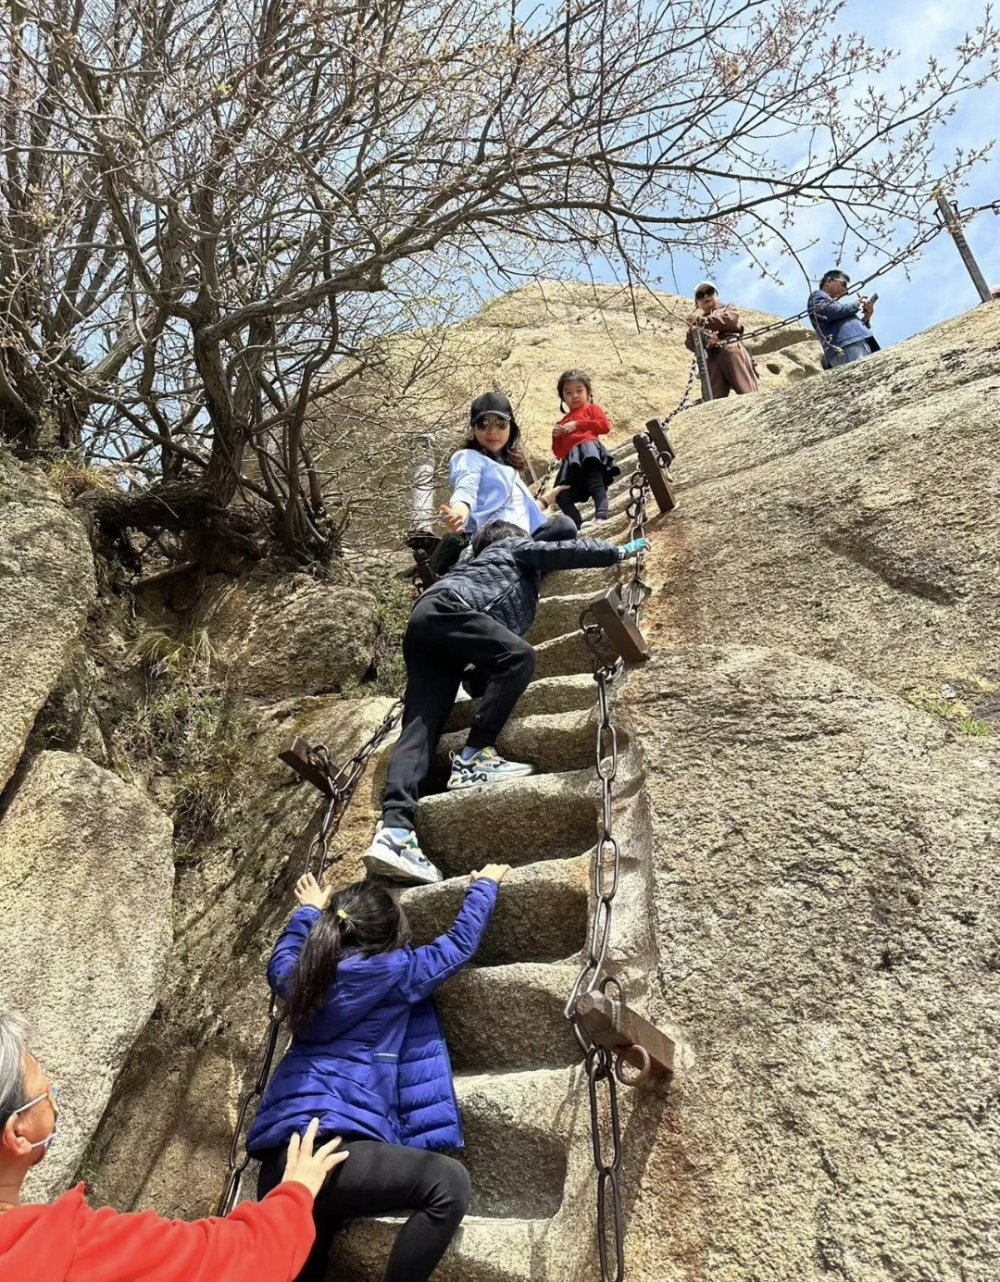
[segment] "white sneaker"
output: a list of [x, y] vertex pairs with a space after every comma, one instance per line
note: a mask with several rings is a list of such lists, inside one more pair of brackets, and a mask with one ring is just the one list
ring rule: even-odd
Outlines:
[[441, 882], [444, 876], [426, 857], [421, 850], [415, 833], [409, 832], [402, 836], [397, 835], [404, 830], [387, 829], [379, 822], [374, 841], [362, 857], [363, 865], [370, 874], [397, 881], [430, 884]]
[[477, 752], [469, 759], [463, 759], [459, 753], [451, 754], [452, 770], [447, 785], [448, 790], [456, 790], [528, 776], [534, 774], [534, 767], [528, 764], [509, 761], [501, 757], [493, 747], [487, 747]]

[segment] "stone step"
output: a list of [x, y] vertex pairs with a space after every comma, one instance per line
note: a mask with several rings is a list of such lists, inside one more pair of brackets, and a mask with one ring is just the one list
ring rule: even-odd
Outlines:
[[[593, 709], [536, 716], [515, 716], [500, 735], [497, 746], [500, 752], [509, 759], [533, 765], [539, 774], [556, 773], [583, 769], [594, 762], [596, 713]], [[467, 732], [463, 730], [445, 735], [439, 744], [427, 784], [427, 794], [443, 791], [450, 769], [449, 753], [459, 751], [465, 746]]]
[[544, 596], [555, 595], [596, 595], [615, 585], [622, 576], [622, 564], [611, 567], [556, 571], [542, 579], [542, 591]]
[[[483, 966], [506, 964], [529, 959], [536, 962], [559, 961], [578, 955], [586, 936], [591, 857], [585, 854], [573, 859], [548, 861], [513, 871], [505, 877], [492, 922], [476, 955], [476, 964]], [[455, 877], [437, 885], [416, 887], [404, 891], [400, 898], [411, 926], [413, 943], [420, 946], [448, 930], [460, 909], [468, 879]]]
[[446, 792], [422, 798], [418, 806], [416, 826], [424, 852], [448, 877], [466, 874], [494, 861], [521, 867], [534, 862], [575, 857], [592, 847], [597, 838], [598, 802], [593, 768], [561, 774], [547, 774], [450, 793]]
[[589, 672], [593, 670], [593, 655], [585, 640], [582, 630], [578, 629], [542, 643], [536, 647], [536, 657], [535, 678], [540, 679], [574, 673]]
[[579, 967], [573, 962], [544, 963], [518, 962], [500, 966], [468, 966], [447, 982], [436, 995], [454, 1068], [458, 1072], [495, 1073], [570, 1066], [580, 1060], [579, 1049], [568, 1022], [563, 1018], [563, 1009]]
[[[532, 682], [519, 701], [516, 710], [518, 716], [541, 715], [555, 715], [565, 712], [590, 708], [596, 704], [596, 686], [592, 675], [588, 672], [549, 678]], [[446, 727], [447, 732], [467, 728], [470, 723], [476, 704], [461, 690]]]
[[580, 614], [595, 594], [585, 592], [566, 596], [548, 595], [541, 599], [534, 623], [525, 638], [532, 644], [537, 645], [579, 628]]
[[[500, 1219], [467, 1216], [444, 1258], [434, 1271], [433, 1282], [541, 1282], [543, 1276], [536, 1267], [539, 1248], [545, 1241], [550, 1222], [546, 1219]], [[340, 1282], [380, 1282], [392, 1246], [403, 1220], [380, 1219], [353, 1222], [336, 1239], [332, 1254], [334, 1264], [329, 1277]]]
[[470, 1214], [503, 1217], [539, 1217], [556, 1215], [561, 1204], [567, 1169], [567, 1147], [570, 1131], [567, 1101], [573, 1094], [581, 1072], [577, 1067], [499, 1074], [456, 1075], [455, 1084], [465, 1135], [465, 1148], [452, 1154], [468, 1168], [473, 1187]]

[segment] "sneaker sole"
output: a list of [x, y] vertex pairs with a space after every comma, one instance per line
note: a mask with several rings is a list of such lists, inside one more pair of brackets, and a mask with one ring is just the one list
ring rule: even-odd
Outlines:
[[536, 773], [532, 767], [516, 773], [512, 772], [501, 775], [488, 775], [484, 778], [478, 778], [467, 780], [460, 778], [454, 780], [450, 777], [446, 786], [448, 791], [454, 791], [489, 785], [529, 777]]
[[444, 879], [439, 870], [429, 870], [426, 874], [417, 869], [403, 868], [378, 855], [366, 854], [361, 857], [366, 870], [373, 875], [386, 879], [403, 883], [436, 884]]

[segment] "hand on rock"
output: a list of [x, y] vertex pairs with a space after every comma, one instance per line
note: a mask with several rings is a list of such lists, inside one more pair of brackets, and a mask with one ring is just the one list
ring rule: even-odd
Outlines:
[[538, 500], [540, 506], [547, 509], [555, 504], [557, 499], [558, 495], [570, 488], [568, 485], [562, 485], [553, 488], [540, 496]]
[[493, 880], [499, 884], [510, 871], [510, 865], [491, 864], [485, 866], [481, 871], [471, 873], [471, 882], [483, 879]]
[[285, 1170], [282, 1182], [297, 1182], [308, 1188], [314, 1198], [318, 1195], [328, 1173], [349, 1158], [349, 1151], [336, 1152], [342, 1141], [341, 1137], [335, 1137], [314, 1151], [314, 1144], [319, 1125], [319, 1118], [312, 1118], [302, 1138], [295, 1132], [289, 1142]]

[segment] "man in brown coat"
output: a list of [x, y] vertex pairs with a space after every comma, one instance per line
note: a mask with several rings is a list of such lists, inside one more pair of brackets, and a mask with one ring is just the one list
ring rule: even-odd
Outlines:
[[689, 351], [695, 351], [693, 332], [696, 327], [701, 330], [706, 351], [709, 377], [713, 399], [725, 398], [732, 391], [739, 395], [758, 390], [758, 379], [751, 357], [740, 340], [743, 332], [737, 308], [733, 304], [720, 305], [715, 284], [703, 281], [695, 291], [695, 302], [698, 309], [687, 321], [688, 327], [685, 345]]

